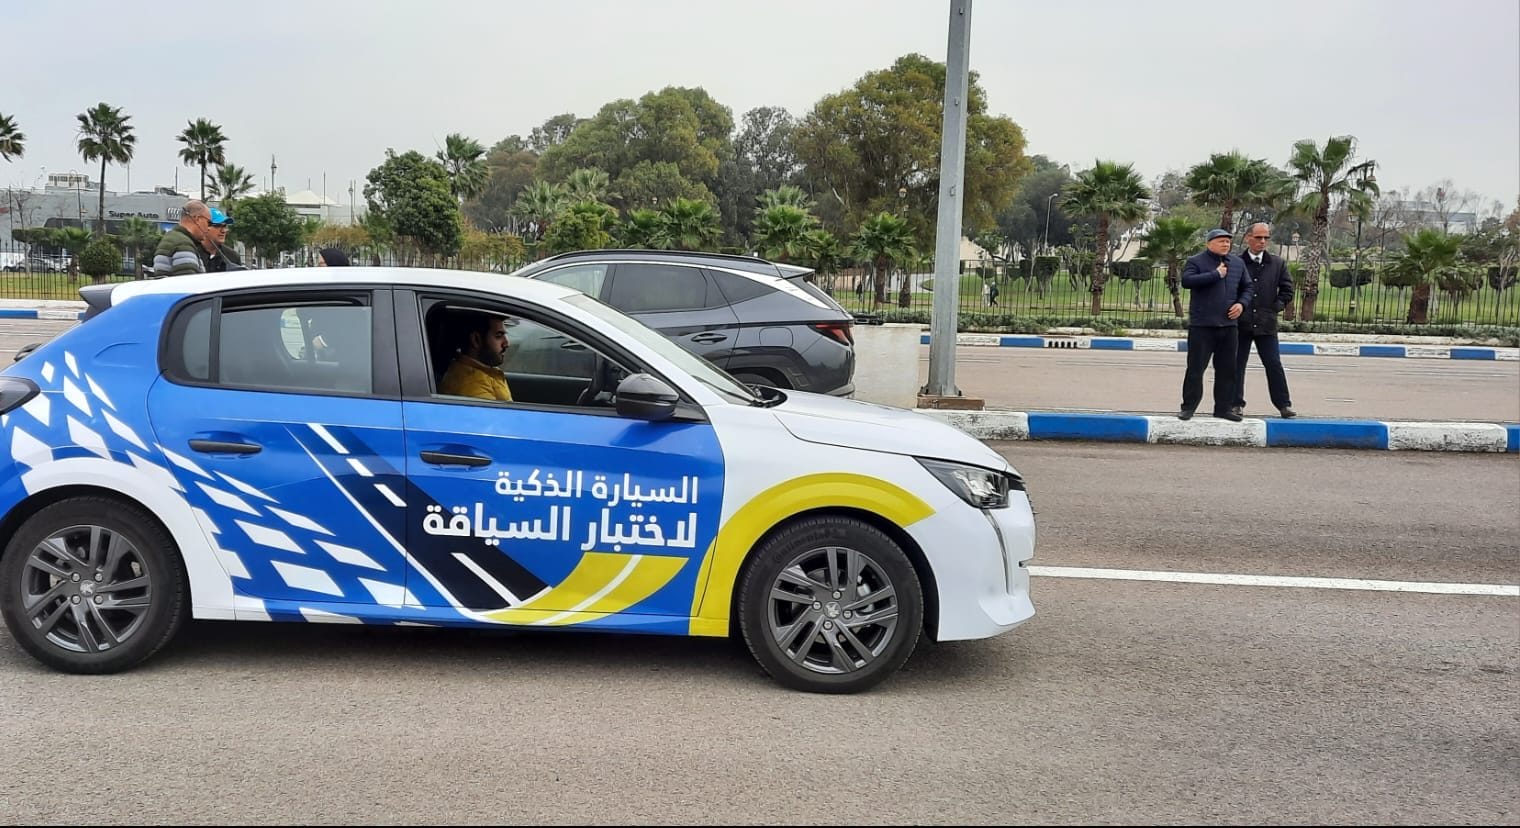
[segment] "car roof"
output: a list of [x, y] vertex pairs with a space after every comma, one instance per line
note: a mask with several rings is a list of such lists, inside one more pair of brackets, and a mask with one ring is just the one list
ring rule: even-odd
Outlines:
[[529, 275], [554, 265], [583, 260], [595, 261], [615, 259], [623, 261], [681, 262], [720, 268], [726, 268], [774, 277], [788, 277], [811, 273], [813, 269], [775, 263], [765, 259], [751, 256], [700, 251], [635, 249], [608, 249], [574, 251], [555, 255], [535, 262], [516, 272], [522, 275]]
[[409, 286], [474, 290], [533, 301], [550, 302], [577, 295], [579, 291], [552, 283], [501, 274], [461, 270], [401, 267], [306, 267], [237, 271], [188, 275], [122, 283], [111, 292], [111, 304], [117, 305], [138, 296], [159, 294], [192, 295], [261, 287], [345, 285], [373, 285], [378, 287]]

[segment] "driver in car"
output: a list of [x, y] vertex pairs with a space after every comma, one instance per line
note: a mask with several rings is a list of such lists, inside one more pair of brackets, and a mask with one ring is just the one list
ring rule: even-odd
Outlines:
[[501, 370], [509, 344], [503, 318], [477, 312], [460, 313], [455, 325], [460, 337], [460, 348], [440, 382], [439, 393], [447, 395], [472, 397], [492, 401], [511, 402], [512, 398], [505, 376]]

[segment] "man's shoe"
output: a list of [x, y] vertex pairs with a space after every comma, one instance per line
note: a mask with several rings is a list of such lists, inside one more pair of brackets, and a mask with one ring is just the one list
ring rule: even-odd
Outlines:
[[1177, 416], [1179, 420], [1184, 420], [1182, 421], [1190, 420], [1194, 414], [1194, 410], [1185, 408], [1180, 410]]
[[1231, 412], [1236, 415], [1240, 415], [1243, 416], [1243, 405], [1237, 405], [1231, 408]]
[[1241, 422], [1243, 419], [1243, 415], [1236, 409], [1231, 409], [1224, 412], [1218, 412], [1214, 415], [1219, 418], [1234, 422]]
[[1284, 407], [1279, 410], [1280, 414], [1283, 419], [1291, 419], [1297, 416], [1296, 412], [1290, 407]]

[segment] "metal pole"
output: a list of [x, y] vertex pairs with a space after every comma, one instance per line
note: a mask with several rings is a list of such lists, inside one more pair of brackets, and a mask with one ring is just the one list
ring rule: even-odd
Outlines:
[[1352, 290], [1351, 295], [1350, 312], [1354, 315], [1357, 309], [1357, 300], [1359, 292], [1360, 277], [1359, 268], [1360, 244], [1362, 232], [1362, 218], [1358, 216], [1357, 228], [1351, 286]]
[[928, 382], [924, 393], [933, 396], [959, 396], [954, 377], [959, 295], [958, 255], [960, 244], [964, 178], [970, 33], [972, 0], [950, 0], [949, 18], [934, 278], [934, 301], [931, 319], [931, 349]]
[[1051, 194], [1047, 199], [1047, 217], [1044, 230], [1043, 249], [1047, 256], [1049, 247], [1048, 242], [1048, 233], [1051, 210], [1053, 199], [1059, 194], [1059, 190]]

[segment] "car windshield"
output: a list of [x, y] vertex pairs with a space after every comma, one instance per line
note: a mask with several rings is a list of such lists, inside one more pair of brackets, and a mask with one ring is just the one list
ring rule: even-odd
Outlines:
[[655, 330], [603, 303], [583, 294], [567, 296], [564, 301], [593, 315], [627, 337], [651, 349], [720, 395], [732, 401], [750, 405], [761, 404], [761, 400], [752, 393], [748, 387], [706, 360], [691, 353]]

